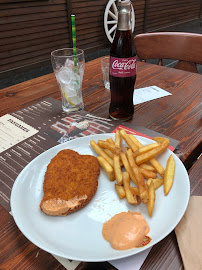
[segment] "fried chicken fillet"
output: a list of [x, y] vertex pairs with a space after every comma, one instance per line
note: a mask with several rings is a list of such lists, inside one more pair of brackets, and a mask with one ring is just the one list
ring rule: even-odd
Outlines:
[[72, 150], [67, 149], [59, 152], [50, 162], [48, 166], [45, 174], [43, 187], [44, 195], [41, 202], [40, 207], [43, 212], [48, 215], [59, 216], [64, 216], [80, 209], [87, 205], [92, 198], [96, 192], [98, 184], [98, 179], [100, 172], [100, 167], [96, 158], [96, 157], [88, 155], [81, 155], [76, 152]]

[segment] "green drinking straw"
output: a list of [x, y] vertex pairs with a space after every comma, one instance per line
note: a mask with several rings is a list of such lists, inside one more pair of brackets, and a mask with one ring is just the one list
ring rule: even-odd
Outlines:
[[75, 67], [77, 67], [77, 63], [76, 50], [76, 35], [75, 20], [75, 15], [71, 15], [72, 29], [72, 34], [73, 48], [74, 64]]

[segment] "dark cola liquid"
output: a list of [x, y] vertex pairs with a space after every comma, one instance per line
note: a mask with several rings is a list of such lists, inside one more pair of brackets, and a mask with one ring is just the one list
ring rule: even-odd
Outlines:
[[[127, 120], [133, 117], [134, 110], [133, 101], [133, 97], [134, 87], [136, 79], [136, 75], [129, 77], [115, 77], [110, 74], [110, 79], [111, 101], [109, 110], [110, 118], [118, 120]], [[112, 44], [110, 52], [110, 56], [118, 58], [130, 58], [136, 56], [136, 52], [134, 42], [133, 36], [131, 30], [123, 31], [117, 30], [114, 40]]]

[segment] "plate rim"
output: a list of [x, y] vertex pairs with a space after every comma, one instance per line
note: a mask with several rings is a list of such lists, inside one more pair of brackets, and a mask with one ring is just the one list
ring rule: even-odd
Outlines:
[[[21, 226], [19, 225], [18, 220], [15, 215], [13, 211], [15, 208], [13, 200], [15, 190], [20, 178], [24, 171], [25, 170], [29, 167], [41, 156], [54, 149], [59, 149], [60, 152], [63, 149], [67, 149], [68, 144], [70, 144], [78, 140], [84, 140], [88, 137], [90, 141], [90, 138], [95, 137], [108, 136], [115, 137], [115, 133], [105, 133], [101, 134], [96, 134], [83, 137], [74, 139], [70, 141], [54, 146], [45, 151], [36, 157], [24, 167], [17, 177], [13, 185], [11, 192], [10, 200], [11, 212], [15, 222], [18, 228], [27, 239], [38, 247], [47, 252], [60, 257], [72, 260], [88, 262], [101, 262], [117, 260], [133, 256], [142, 252], [149, 248], [151, 248], [162, 240], [172, 232], [179, 222], [183, 216], [187, 208], [189, 202], [190, 194], [190, 182], [188, 173], [184, 165], [180, 159], [179, 159], [175, 153], [168, 149], [180, 162], [186, 172], [189, 181], [187, 182], [187, 186], [188, 190], [187, 191], [189, 195], [186, 199], [186, 204], [184, 204], [184, 206], [183, 210], [173, 224], [169, 229], [169, 230], [159, 237], [158, 238], [155, 242], [155, 243], [150, 242], [150, 244], [145, 246], [140, 249], [131, 249], [128, 250], [128, 254], [119, 255], [115, 257], [108, 258], [102, 259], [86, 259], [81, 256], [80, 257], [63, 255], [59, 252], [53, 252], [49, 249], [43, 247], [37, 244], [37, 241], [34, 241], [30, 235], [28, 235], [21, 230]], [[155, 142], [151, 139], [143, 136], [135, 135], [133, 134], [135, 137], [143, 139], [150, 140], [151, 142]], [[50, 157], [50, 161], [52, 158], [54, 157]], [[137, 251], [138, 250], [138, 252], [134, 252], [135, 250]]]

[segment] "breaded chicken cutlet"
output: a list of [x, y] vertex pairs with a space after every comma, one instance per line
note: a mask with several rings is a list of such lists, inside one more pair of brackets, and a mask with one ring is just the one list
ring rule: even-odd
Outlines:
[[45, 174], [43, 187], [44, 195], [41, 202], [40, 207], [43, 212], [48, 215], [59, 216], [64, 216], [80, 209], [87, 205], [92, 198], [96, 192], [98, 184], [98, 179], [100, 172], [100, 167], [96, 157], [88, 155], [81, 155], [76, 152], [72, 150], [67, 149], [59, 152], [50, 162], [48, 166]]

